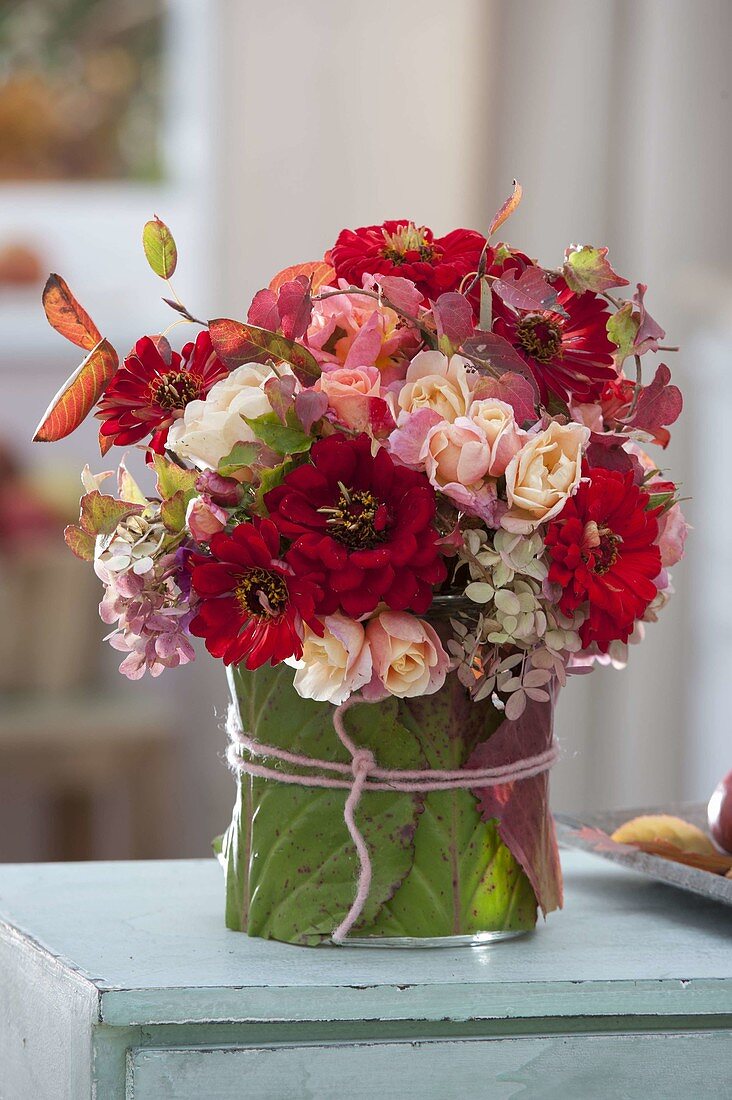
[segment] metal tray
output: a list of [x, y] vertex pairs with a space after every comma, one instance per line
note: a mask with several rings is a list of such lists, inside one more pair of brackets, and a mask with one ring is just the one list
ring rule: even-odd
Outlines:
[[691, 867], [640, 851], [629, 846], [612, 841], [610, 836], [620, 825], [634, 817], [647, 814], [674, 814], [706, 830], [706, 804], [682, 803], [662, 807], [616, 810], [597, 813], [584, 813], [580, 816], [554, 814], [559, 845], [592, 853], [641, 873], [654, 879], [732, 906], [732, 880], [711, 872]]

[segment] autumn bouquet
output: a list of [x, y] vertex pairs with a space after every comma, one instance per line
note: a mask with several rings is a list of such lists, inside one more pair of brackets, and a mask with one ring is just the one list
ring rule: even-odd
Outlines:
[[[179, 316], [165, 333], [141, 337], [122, 363], [58, 275], [48, 280], [43, 301], [50, 324], [89, 354], [44, 415], [34, 438], [46, 442], [69, 434], [94, 407], [102, 453], [122, 447], [115, 495], [102, 488], [112, 473], [84, 471], [80, 522], [65, 532], [70, 548], [92, 564], [106, 591], [99, 608], [125, 675], [134, 679], [191, 662], [197, 637], [228, 669], [232, 697], [229, 758], [239, 783], [234, 818], [217, 847], [226, 871], [228, 927], [294, 942], [469, 942], [519, 933], [561, 902], [561, 881], [547, 796], [547, 774], [557, 754], [552, 731], [553, 700], [568, 676], [604, 662], [619, 666], [672, 593], [668, 569], [681, 558], [686, 529], [674, 485], [645, 450], [647, 443], [665, 447], [683, 401], [665, 365], [643, 370], [645, 357], [662, 351], [663, 331], [647, 312], [642, 283], [628, 300], [615, 296], [628, 283], [611, 268], [605, 247], [571, 246], [556, 270], [493, 238], [521, 198], [517, 185], [485, 234], [460, 228], [441, 237], [405, 219], [341, 232], [322, 260], [285, 269], [254, 296], [246, 320], [198, 320], [171, 290], [165, 300]], [[143, 249], [154, 271], [170, 285], [178, 257], [170, 230], [157, 217], [143, 228]], [[154, 489], [148, 496], [130, 471], [129, 453], [142, 450]], [[176, 352], [167, 333], [184, 324], [195, 336]]]

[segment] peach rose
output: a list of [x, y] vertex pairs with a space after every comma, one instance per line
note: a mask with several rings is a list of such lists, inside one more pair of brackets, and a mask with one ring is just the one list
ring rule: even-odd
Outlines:
[[324, 393], [327, 397], [329, 406], [340, 423], [356, 431], [364, 431], [376, 422], [389, 428], [393, 427], [393, 421], [387, 405], [381, 394], [381, 373], [375, 365], [355, 368], [344, 367], [323, 371], [314, 388]]
[[303, 662], [295, 673], [294, 687], [302, 697], [339, 705], [353, 693], [369, 683], [372, 677], [372, 657], [362, 624], [339, 613], [324, 618], [324, 637], [319, 637], [306, 627], [303, 645]]
[[422, 351], [415, 356], [409, 366], [404, 384], [399, 392], [398, 401], [400, 408], [406, 413], [411, 413], [423, 408], [431, 409], [443, 419], [450, 422], [465, 415], [471, 399], [471, 380], [467, 370], [470, 365], [468, 361], [456, 354], [450, 358], [438, 351]]
[[663, 568], [671, 568], [683, 558], [685, 542], [689, 527], [678, 504], [674, 505], [659, 517], [659, 531], [658, 542]]
[[445, 490], [451, 483], [466, 486], [474, 484], [482, 480], [488, 470], [491, 454], [490, 446], [480, 427], [467, 417], [459, 417], [452, 423], [443, 420], [428, 431], [420, 453], [428, 477], [435, 488]]
[[371, 649], [374, 677], [368, 688], [364, 690], [364, 697], [380, 696], [382, 688], [392, 695], [403, 698], [432, 694], [442, 688], [449, 668], [450, 660], [433, 628], [426, 622], [406, 612], [383, 611], [366, 624], [366, 637]]
[[561, 511], [565, 502], [577, 489], [581, 475], [582, 454], [590, 436], [590, 429], [577, 423], [560, 424], [553, 421], [547, 429], [530, 436], [520, 451], [511, 459], [506, 470], [506, 489], [509, 508], [500, 523], [504, 528], [515, 533], [526, 534], [534, 530], [538, 525], [551, 519]]
[[229, 516], [225, 510], [208, 497], [204, 496], [196, 496], [189, 502], [186, 513], [186, 524], [194, 540], [199, 543], [208, 543], [213, 535], [225, 529]]
[[467, 417], [480, 428], [485, 436], [490, 448], [490, 459], [487, 472], [493, 477], [499, 477], [504, 473], [509, 462], [525, 443], [529, 434], [517, 426], [513, 407], [506, 402], [496, 399], [480, 399], [472, 402], [467, 411]]

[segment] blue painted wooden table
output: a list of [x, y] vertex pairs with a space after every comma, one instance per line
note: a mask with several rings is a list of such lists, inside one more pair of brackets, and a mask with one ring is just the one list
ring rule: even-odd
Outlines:
[[732, 1097], [732, 910], [697, 897], [685, 895], [582, 853], [564, 853], [567, 907], [531, 936], [478, 949], [402, 950], [335, 948], [308, 949], [249, 939], [222, 927], [223, 882], [214, 860], [0, 867], [0, 1097], [4, 1100], [164, 1100], [208, 1100], [418, 1098], [476, 1097], [567, 1100]]

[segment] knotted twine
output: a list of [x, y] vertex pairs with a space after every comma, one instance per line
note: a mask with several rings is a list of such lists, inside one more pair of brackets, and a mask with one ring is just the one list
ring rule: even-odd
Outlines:
[[[344, 821], [357, 852], [359, 863], [356, 894], [347, 914], [332, 934], [332, 942], [342, 944], [361, 915], [370, 891], [372, 879], [372, 865], [370, 853], [355, 819], [355, 814], [364, 790], [415, 793], [498, 786], [534, 777], [549, 770], [558, 758], [559, 750], [555, 741], [544, 751], [509, 764], [483, 768], [405, 770], [381, 768], [372, 752], [355, 744], [344, 727], [344, 715], [352, 705], [368, 701], [353, 695], [333, 710], [333, 725], [339, 739], [351, 756], [350, 764], [320, 759], [292, 752], [254, 740], [242, 730], [235, 704], [230, 704], [226, 726], [230, 741], [226, 756], [233, 771], [296, 786], [349, 790], [344, 807]], [[256, 763], [251, 757], [270, 758], [317, 773], [302, 775]]]

